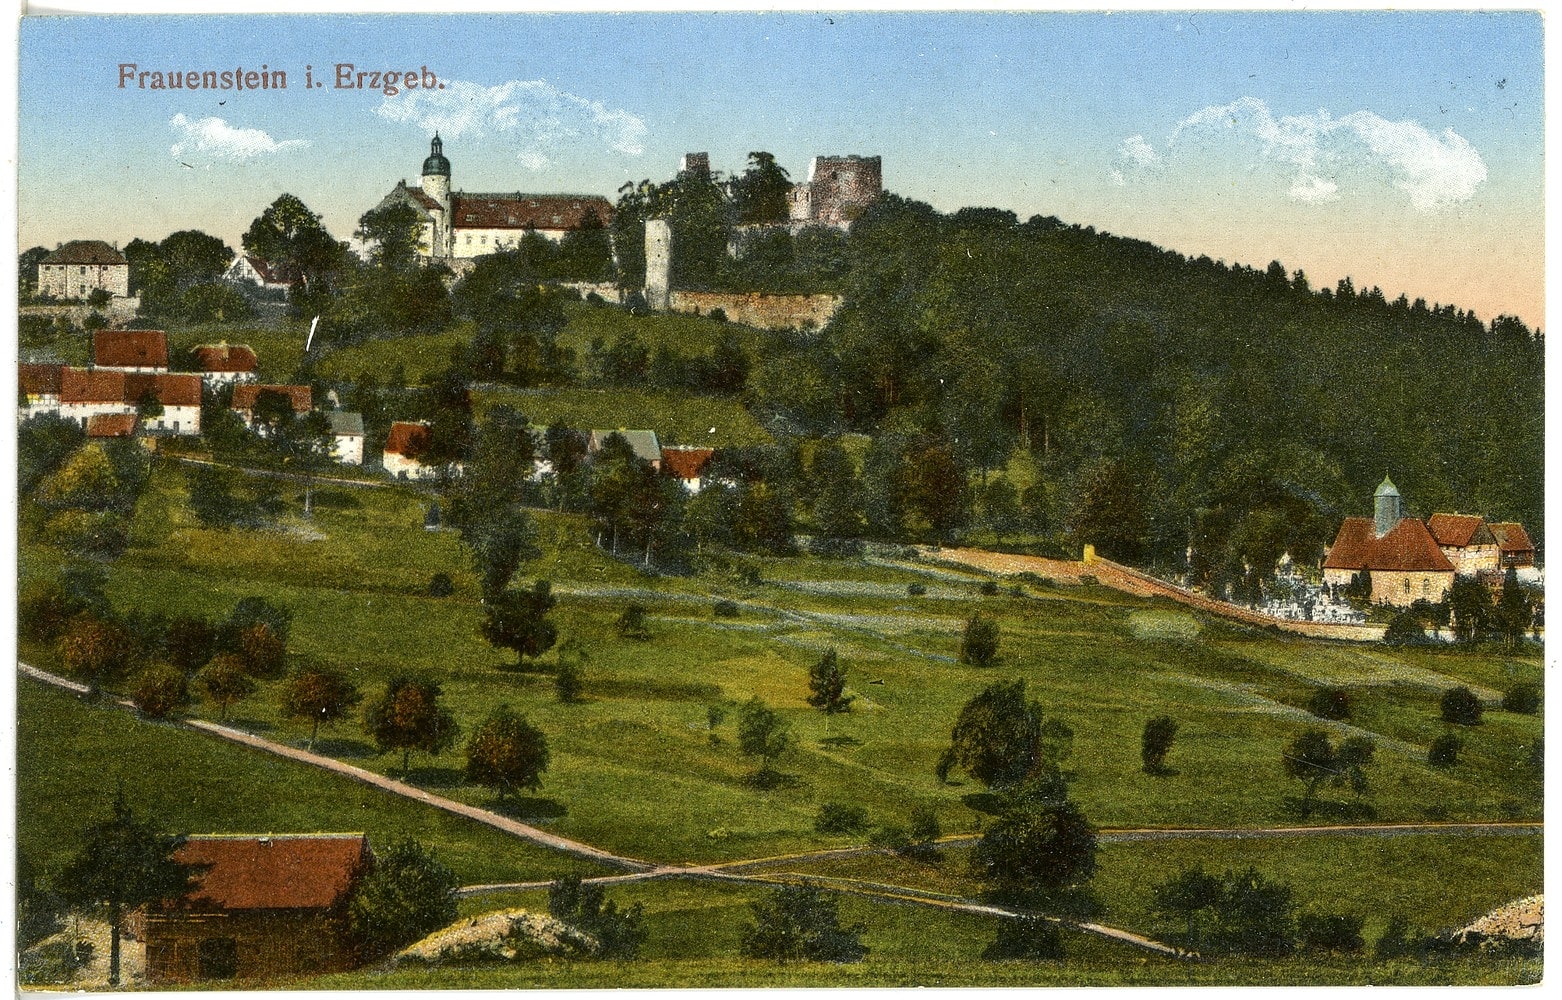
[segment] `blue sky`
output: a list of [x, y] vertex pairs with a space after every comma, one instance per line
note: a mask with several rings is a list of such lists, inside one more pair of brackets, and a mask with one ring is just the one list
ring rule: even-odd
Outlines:
[[[813, 154], [882, 154], [887, 188], [946, 210], [976, 203], [1050, 215], [1192, 253], [1262, 266], [1275, 257], [1324, 284], [1349, 273], [1357, 283], [1541, 323], [1543, 302], [1543, 60], [1540, 16], [1520, 13], [1175, 13], [999, 14], [470, 15], [443, 17], [34, 18], [22, 22], [19, 197], [21, 247], [89, 237], [121, 241], [199, 227], [235, 245], [246, 224], [283, 190], [299, 195], [342, 237], [397, 179], [414, 180], [433, 127], [442, 130], [458, 189], [613, 193], [626, 180], [669, 177], [683, 151], [708, 150], [717, 169], [740, 170], [748, 150], [768, 149], [800, 180]], [[117, 88], [119, 63], [147, 70], [284, 67], [287, 91], [159, 91]], [[306, 63], [327, 83], [337, 61], [367, 69], [431, 67], [447, 89], [395, 95], [302, 86]]]

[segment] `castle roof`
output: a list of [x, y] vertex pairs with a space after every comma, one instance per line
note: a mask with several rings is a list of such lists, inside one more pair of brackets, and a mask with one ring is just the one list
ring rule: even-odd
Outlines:
[[97, 366], [126, 368], [145, 367], [168, 368], [167, 333], [159, 330], [98, 330], [93, 335], [94, 361]]
[[442, 155], [442, 143], [437, 132], [431, 142], [429, 157], [425, 159], [421, 173], [426, 176], [435, 175], [450, 177], [451, 169], [448, 159]]
[[193, 886], [179, 903], [190, 908], [232, 910], [328, 909], [343, 900], [372, 854], [364, 834], [319, 834], [275, 836], [191, 836], [173, 853], [175, 862], [205, 867], [195, 878]]
[[602, 225], [607, 225], [613, 217], [613, 208], [608, 199], [595, 195], [503, 193], [472, 193], [458, 192], [452, 195], [451, 224], [453, 229], [572, 230], [581, 228], [590, 214], [594, 214]]
[[68, 241], [40, 261], [44, 264], [126, 265], [127, 261], [121, 254], [106, 242], [97, 240]]
[[1374, 519], [1364, 517], [1351, 517], [1344, 520], [1323, 564], [1325, 569], [1387, 571], [1453, 572], [1453, 567], [1439, 547], [1424, 522], [1414, 518], [1403, 518], [1388, 532], [1381, 537], [1376, 536]]

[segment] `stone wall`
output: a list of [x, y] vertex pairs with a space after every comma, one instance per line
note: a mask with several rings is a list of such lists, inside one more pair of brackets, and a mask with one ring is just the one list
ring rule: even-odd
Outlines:
[[768, 330], [801, 329], [820, 329], [829, 322], [841, 304], [841, 297], [832, 295], [788, 295], [784, 294], [708, 292], [674, 290], [669, 293], [668, 310], [675, 312], [709, 315], [714, 309], [722, 309], [729, 321]]
[[135, 318], [140, 304], [139, 296], [115, 296], [100, 310], [82, 303], [38, 304], [27, 305], [19, 307], [19, 316], [47, 316], [51, 318], [63, 316], [78, 326], [84, 326], [89, 316], [95, 312], [102, 314], [113, 324], [125, 322]]

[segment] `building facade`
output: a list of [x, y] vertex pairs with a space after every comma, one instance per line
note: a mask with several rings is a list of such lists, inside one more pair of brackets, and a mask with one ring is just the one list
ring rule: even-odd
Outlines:
[[101, 288], [116, 297], [128, 297], [129, 264], [124, 256], [106, 242], [94, 240], [67, 242], [42, 260], [38, 270], [38, 294], [59, 299], [84, 299]]

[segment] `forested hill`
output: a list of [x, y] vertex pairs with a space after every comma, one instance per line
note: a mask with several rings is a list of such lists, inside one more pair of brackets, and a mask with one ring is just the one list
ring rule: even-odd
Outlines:
[[1543, 338], [1510, 316], [1485, 325], [1471, 313], [1352, 288], [1316, 289], [1277, 262], [1262, 270], [1190, 258], [1143, 243], [1036, 216], [1022, 224], [1009, 212], [974, 208], [943, 216], [925, 205], [886, 194], [852, 230], [843, 309], [814, 343], [767, 365], [752, 382], [763, 406], [806, 430], [902, 431], [945, 438], [963, 464], [976, 469], [1002, 466], [1016, 444], [1027, 444], [1041, 462], [1048, 507], [1056, 519], [1103, 519], [1095, 528], [1124, 556], [1172, 563], [1200, 533], [1266, 535], [1257, 547], [1322, 545], [1342, 516], [1369, 513], [1373, 488], [1390, 473], [1414, 515], [1456, 510], [1523, 522], [1539, 541], [1543, 527]]

